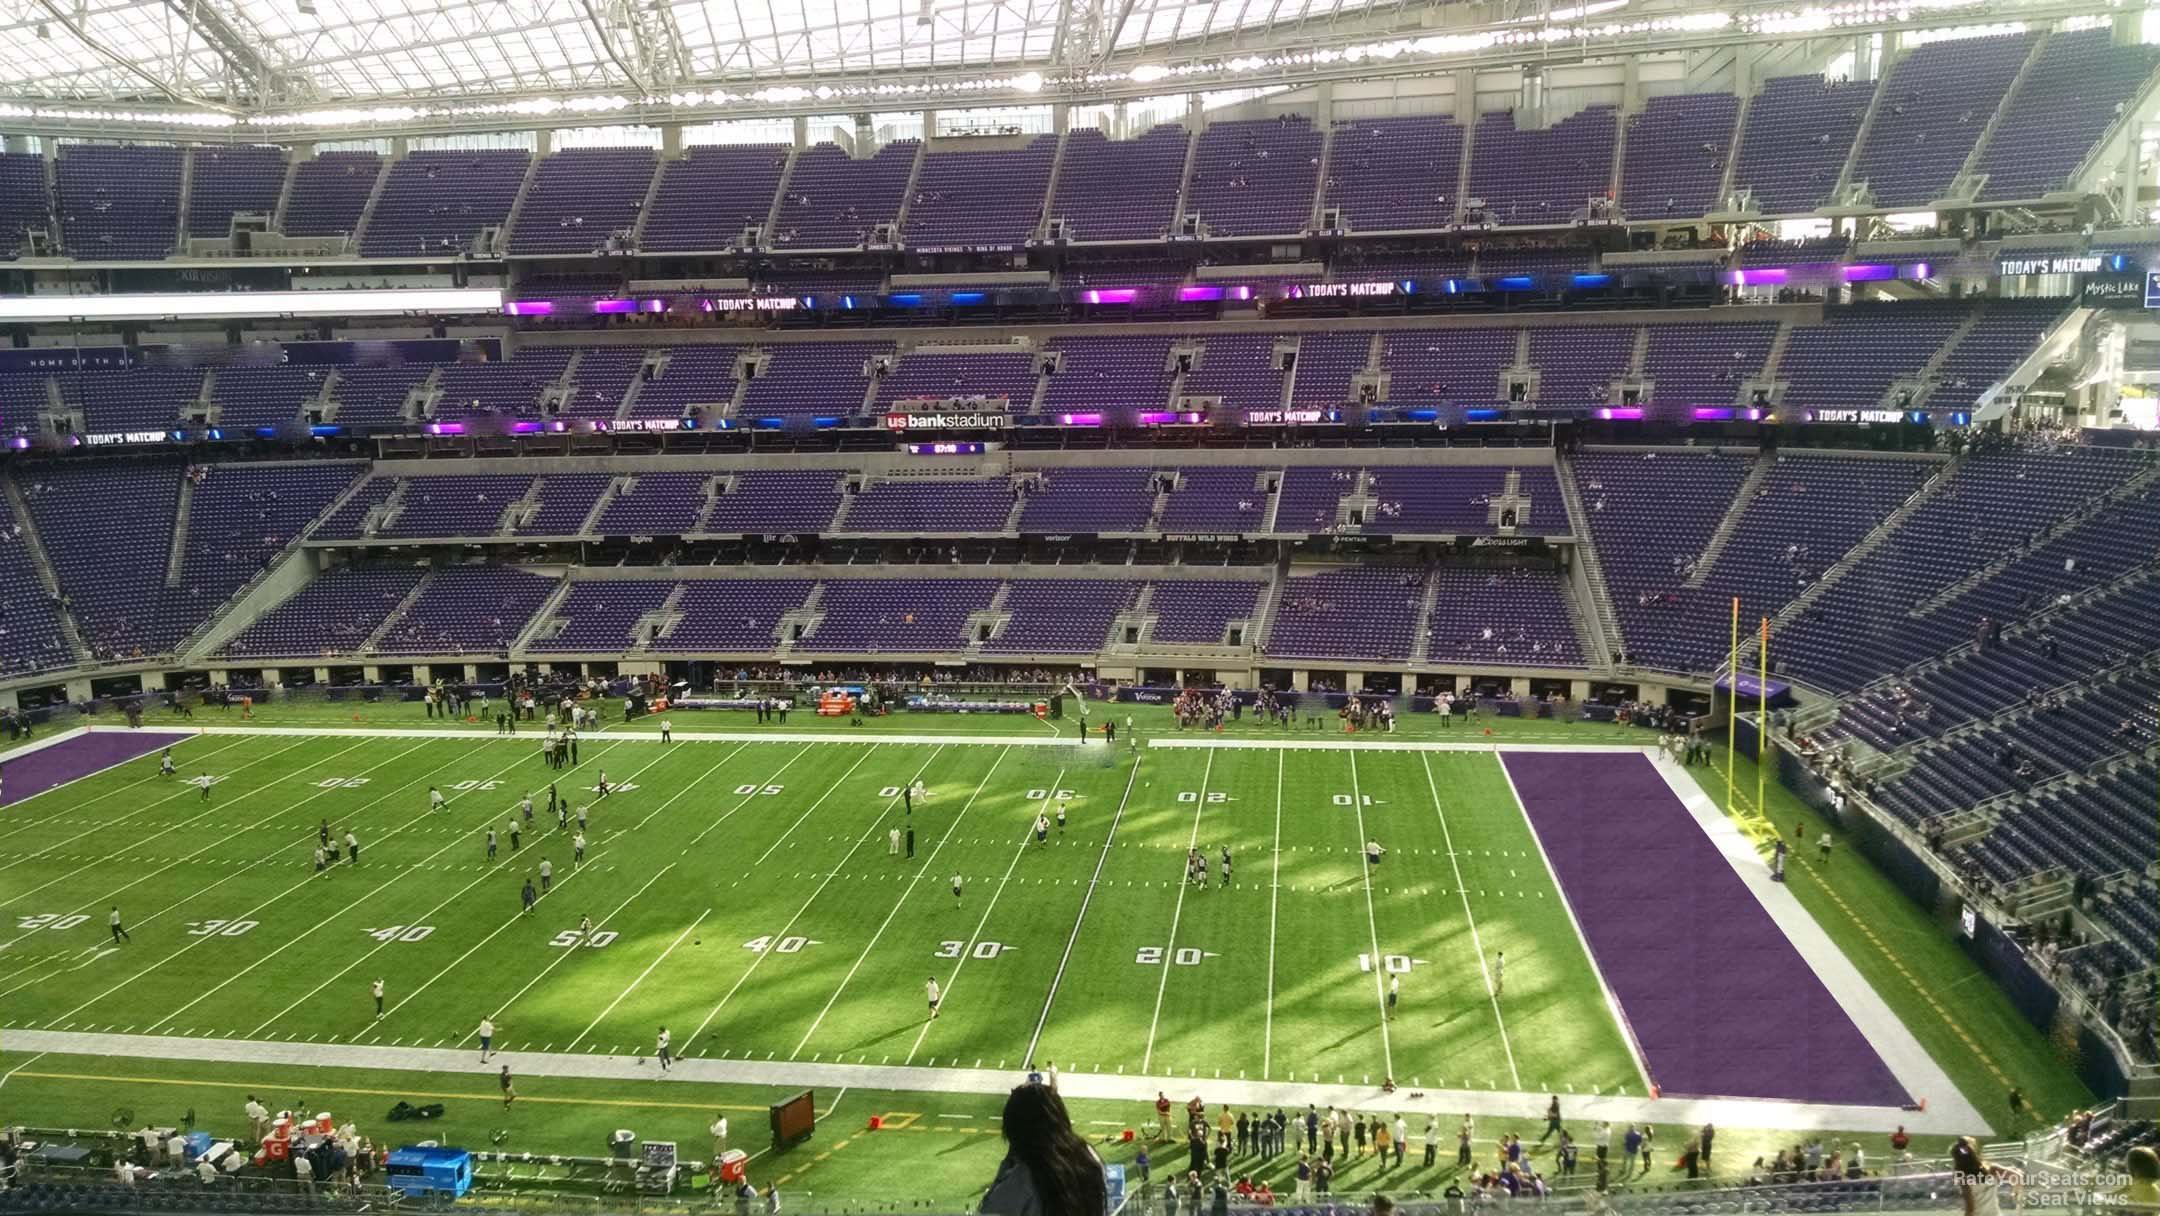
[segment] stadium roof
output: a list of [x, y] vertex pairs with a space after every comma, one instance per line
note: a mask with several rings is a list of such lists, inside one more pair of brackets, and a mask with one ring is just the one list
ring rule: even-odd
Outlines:
[[1313, 25], [1372, 7], [1374, 0], [0, 0], [0, 92], [24, 98], [337, 104], [614, 89], [650, 93], [684, 85], [900, 69], [1082, 66], [1111, 52], [1230, 35], [1248, 45], [1313, 34]]

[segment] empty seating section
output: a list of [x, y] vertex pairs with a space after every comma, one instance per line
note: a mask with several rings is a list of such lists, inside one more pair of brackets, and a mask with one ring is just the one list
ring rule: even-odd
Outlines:
[[514, 254], [550, 254], [589, 253], [615, 247], [627, 250], [657, 164], [656, 153], [647, 147], [574, 148], [551, 154], [539, 163], [510, 237], [509, 251]]
[[868, 482], [851, 498], [838, 528], [848, 533], [909, 533], [942, 534], [1003, 531], [1015, 501], [1010, 481], [1003, 477], [979, 479], [896, 479]]
[[527, 497], [535, 479], [531, 475], [497, 474], [408, 477], [394, 514], [378, 532], [383, 538], [492, 536], [501, 531], [509, 507]]
[[1917, 375], [1962, 320], [1963, 310], [1922, 305], [1909, 312], [1888, 313], [1892, 305], [1873, 304], [1825, 310], [1822, 324], [1795, 326], [1779, 365], [1778, 376], [1788, 384], [1783, 403], [1805, 409], [1878, 407], [1895, 379]]
[[1187, 213], [1197, 213], [1207, 232], [1214, 236], [1296, 235], [1309, 229], [1315, 197], [1322, 135], [1304, 116], [1292, 115], [1283, 118], [1210, 123], [1200, 134], [1195, 150], [1186, 204]]
[[821, 619], [797, 649], [814, 653], [904, 653], [951, 652], [965, 648], [967, 618], [988, 609], [1000, 585], [996, 580], [966, 579], [863, 580], [825, 582], [817, 607]]
[[768, 242], [775, 250], [857, 249], [869, 242], [877, 225], [896, 223], [905, 204], [907, 187], [921, 144], [903, 139], [880, 148], [870, 157], [858, 160], [836, 144], [822, 143], [799, 152], [781, 195], [775, 231]]
[[1951, 347], [1933, 373], [1925, 403], [1930, 409], [1948, 411], [1969, 409], [1987, 388], [2008, 376], [2039, 344], [2042, 337], [2062, 316], [2070, 302], [2066, 300], [1993, 301], [1985, 306], [1975, 324]]
[[1167, 336], [1135, 335], [1128, 337], [1060, 336], [1049, 341], [1048, 350], [1060, 356], [1056, 372], [1048, 376], [1041, 400], [1043, 411], [1052, 414], [1160, 409], [1166, 407], [1173, 374], [1167, 369], [1173, 340]]
[[76, 660], [62, 630], [59, 604], [40, 576], [22, 522], [8, 503], [0, 500], [0, 671], [12, 675], [71, 665]]
[[1038, 360], [1028, 352], [946, 352], [933, 347], [903, 353], [879, 380], [873, 405], [879, 412], [906, 402], [941, 403], [948, 400], [981, 397], [993, 402], [1004, 401], [1013, 412], [1027, 412], [1033, 404], [1039, 372]]
[[1276, 349], [1279, 338], [1265, 334], [1231, 334], [1206, 337], [1197, 365], [1185, 375], [1180, 394], [1186, 397], [1218, 398], [1223, 408], [1235, 410], [1255, 409], [1270, 410], [1282, 407], [1285, 377]]
[[676, 583], [657, 580], [610, 580], [575, 582], [549, 614], [549, 621], [541, 626], [530, 640], [529, 649], [538, 652], [560, 653], [571, 652], [620, 654], [634, 647], [637, 627], [645, 617], [659, 610], [676, 589]]
[[1574, 409], [1604, 404], [1612, 398], [1612, 382], [1628, 372], [1638, 331], [1614, 325], [1532, 329], [1529, 350], [1529, 363], [1539, 370], [1535, 403], [1541, 408]]
[[1160, 531], [1173, 535], [1241, 535], [1263, 533], [1270, 514], [1270, 493], [1263, 480], [1270, 472], [1257, 466], [1185, 468], [1176, 475], [1175, 489], [1169, 490], [1159, 522]]
[[1341, 499], [1358, 491], [1360, 483], [1359, 471], [1354, 468], [1294, 466], [1283, 473], [1275, 519], [1275, 531], [1294, 534], [1319, 534], [1335, 531], [1339, 527]]
[[426, 571], [417, 566], [361, 564], [334, 568], [322, 574], [240, 632], [219, 651], [233, 658], [296, 658], [354, 654], [420, 582]]
[[570, 536], [580, 534], [594, 507], [615, 478], [607, 473], [551, 474], [541, 477], [535, 505], [529, 514], [511, 530], [518, 536]]
[[1284, 582], [1264, 650], [1269, 657], [1350, 660], [1408, 660], [1413, 653], [1425, 593], [1424, 572], [1405, 568], [1365, 566], [1294, 575]]
[[179, 234], [179, 199], [182, 170], [182, 151], [171, 146], [70, 143], [62, 146], [56, 164], [56, 195], [61, 238], [69, 255], [84, 260], [128, 260], [161, 259], [174, 253]]
[[[682, 417], [696, 410], [712, 418], [723, 414], [733, 403], [738, 387], [737, 371], [743, 350], [734, 346], [689, 346], [672, 350], [656, 376], [639, 386], [628, 416], [635, 418], [659, 418]], [[622, 384], [626, 391], [637, 370], [633, 364]]]
[[435, 418], [460, 419], [490, 416], [521, 418], [539, 417], [542, 393], [561, 379], [573, 352], [563, 348], [527, 348], [519, 351], [507, 362], [463, 362], [443, 365], [438, 381], [440, 395], [434, 408]]
[[1149, 593], [1148, 614], [1153, 620], [1147, 635], [1152, 642], [1191, 645], [1229, 645], [1229, 629], [1233, 624], [1248, 625], [1254, 621], [1265, 584], [1253, 581], [1195, 581], [1155, 581]]
[[1566, 224], [1594, 196], [1609, 196], [1617, 131], [1616, 111], [1609, 105], [1591, 106], [1544, 129], [1518, 129], [1513, 111], [1488, 113], [1479, 116], [1471, 148], [1470, 196], [1482, 202], [1490, 219], [1501, 226]]
[[[1390, 535], [1487, 535], [1495, 531], [1488, 500], [1504, 492], [1507, 469], [1450, 466], [1424, 467], [1383, 466], [1367, 470], [1366, 487], [1372, 499], [1366, 531]], [[1557, 519], [1564, 513], [1556, 499], [1542, 504]]]
[[333, 369], [325, 365], [282, 365], [262, 367], [246, 366], [218, 367], [212, 372], [210, 399], [217, 410], [216, 420], [221, 428], [250, 428], [282, 426], [300, 421], [303, 409], [319, 399]]
[[412, 391], [426, 383], [436, 371], [438, 365], [406, 364], [405, 365], [340, 367], [331, 389], [331, 399], [335, 405], [333, 421], [347, 428], [392, 425], [406, 418], [405, 405]]
[[1520, 331], [1510, 328], [1487, 327], [1436, 329], [1419, 332], [1390, 332], [1381, 338], [1380, 367], [1388, 374], [1386, 402], [1397, 408], [1458, 409], [1488, 407], [1504, 399], [1503, 375], [1515, 364]]
[[702, 145], [689, 147], [681, 158], [664, 162], [650, 215], [646, 216], [638, 244], [644, 252], [717, 251], [738, 246], [745, 228], [761, 228], [769, 218], [791, 151], [784, 144]]
[[903, 233], [908, 248], [925, 251], [942, 249], [979, 250], [1020, 248], [1035, 237], [1042, 218], [1042, 207], [1059, 141], [1055, 135], [1042, 135], [1029, 140], [1024, 147], [949, 151], [934, 143], [925, 154], [908, 207]]
[[1628, 119], [1620, 196], [1621, 211], [1628, 220], [1672, 219], [1698, 217], [1721, 209], [1718, 193], [1730, 150], [1739, 106], [1736, 97], [1727, 93], [1669, 94], [1648, 99], [1643, 109]]
[[867, 368], [873, 358], [893, 352], [890, 342], [847, 342], [774, 345], [765, 348], [766, 359], [745, 391], [740, 413], [748, 418], [781, 417], [844, 416], [860, 413], [869, 387]]
[[1863, 121], [1875, 87], [1872, 81], [1828, 81], [1818, 75], [1770, 78], [1749, 105], [1734, 177], [1735, 190], [1751, 194], [1753, 210], [1767, 216], [1809, 212], [1829, 201]]
[[1891, 207], [1923, 207], [1946, 193], [2030, 53], [2036, 34], [2023, 33], [1932, 42], [1909, 52], [1895, 66], [1883, 84], [1867, 139], [1854, 158], [1850, 180], [1866, 184], [1876, 204]]
[[616, 417], [647, 356], [643, 348], [602, 347], [582, 351], [568, 371], [573, 390], [562, 413], [569, 418], [612, 419]]
[[51, 193], [48, 188], [46, 165], [43, 156], [33, 153], [0, 153], [0, 259], [11, 259], [21, 254], [32, 230], [41, 230], [49, 235], [53, 226]]
[[1694, 671], [1693, 656], [1668, 641], [1676, 623], [1684, 619], [1691, 591], [1685, 586], [1709, 542], [1734, 502], [1752, 461], [1746, 456], [1680, 449], [1647, 453], [1586, 451], [1573, 459], [1573, 472], [1592, 541], [1596, 545], [1627, 653], [1639, 665]]
[[1631, 647], [1688, 670], [1708, 670], [1729, 648], [1731, 600], [1741, 600], [1743, 629], [1781, 611], [1912, 494], [1939, 467], [1931, 462], [1897, 459], [1847, 459], [1786, 452], [1775, 457], [1750, 499], [1734, 505], [1741, 513], [1731, 536], [1698, 588], [1680, 590], [1680, 604], [1642, 615], [1660, 631], [1627, 636]]
[[754, 471], [737, 473], [729, 478], [726, 491], [714, 496], [712, 509], [703, 526], [704, 532], [728, 534], [811, 535], [829, 529], [841, 503], [840, 474], [834, 470], [807, 470], [803, 471]]
[[531, 154], [519, 149], [413, 151], [389, 167], [387, 178], [368, 218], [360, 244], [364, 257], [406, 257], [471, 252], [484, 229], [498, 229], [506, 223], [531, 166]]
[[1329, 147], [1323, 206], [1340, 211], [1340, 226], [1354, 233], [1441, 228], [1455, 220], [1464, 131], [1451, 117], [1421, 115], [1336, 122]]
[[388, 476], [374, 476], [358, 487], [335, 508], [327, 513], [310, 533], [310, 539], [321, 541], [341, 541], [362, 539], [376, 514], [399, 487], [399, 479]]
[[282, 231], [289, 236], [319, 236], [355, 233], [384, 166], [383, 157], [369, 151], [335, 151], [321, 153], [295, 166], [292, 185], [282, 222]]
[[1140, 582], [1080, 579], [1027, 579], [1010, 581], [1001, 609], [1009, 617], [993, 638], [982, 646], [983, 653], [1034, 654], [1094, 654], [1104, 649], [1114, 618], [1131, 608], [1142, 590]]
[[165, 430], [181, 422], [199, 403], [204, 377], [203, 370], [154, 367], [136, 367], [127, 369], [70, 369], [55, 376], [65, 406], [82, 411], [85, 429], [92, 433]]
[[[1786, 629], [1782, 667], [1807, 683], [1834, 691], [1848, 691], [1913, 662], [1975, 639], [1978, 619], [1956, 612], [1956, 603], [1916, 616], [1916, 607], [1998, 560], [2016, 556], [2050, 525], [2081, 511], [2103, 519], [2102, 501], [2147, 464], [2149, 453], [2094, 448], [2044, 452], [2003, 452], [1967, 456], [1884, 542], [1864, 556]], [[2001, 575], [2035, 577], [2050, 563], [2060, 572], [2064, 549], [2012, 563]], [[2016, 596], [2031, 596], [2035, 584], [2007, 584]]]
[[25, 432], [40, 425], [40, 420], [52, 411], [48, 393], [49, 379], [41, 373], [0, 372], [0, 424], [19, 432]]
[[229, 235], [232, 218], [238, 214], [257, 214], [266, 220], [273, 216], [288, 170], [285, 149], [264, 145], [242, 145], [230, 147], [201, 147], [190, 150], [187, 235], [200, 238], [223, 238]]
[[462, 654], [503, 656], [556, 587], [557, 579], [517, 569], [493, 566], [456, 566], [434, 571], [420, 590], [384, 628], [373, 649], [379, 654]]
[[2039, 57], [2008, 101], [1974, 168], [1987, 177], [1979, 197], [1985, 201], [2031, 200], [2065, 187], [2081, 163], [2138, 95], [2156, 67], [2155, 48], [2147, 44], [2116, 45], [2108, 28], [2054, 33], [2040, 49]]
[[1479, 665], [1555, 667], [1578, 667], [1584, 664], [1584, 651], [1568, 607], [1568, 595], [1561, 572], [1547, 569], [1517, 568], [1493, 571], [1443, 566], [1430, 574], [1437, 583], [1428, 627], [1427, 658], [1432, 663], [1460, 662]]
[[642, 473], [623, 479], [596, 522], [595, 529], [604, 535], [657, 535], [676, 536], [698, 531], [708, 500], [709, 472]]
[[1067, 240], [1082, 242], [1160, 240], [1172, 225], [1191, 140], [1186, 128], [1177, 124], [1161, 124], [1132, 141], [1114, 141], [1095, 128], [1072, 129], [1066, 137], [1049, 219], [1065, 221]]
[[202, 598], [183, 586], [167, 585], [181, 474], [178, 464], [148, 467], [94, 462], [66, 464], [15, 474], [69, 609], [93, 658], [112, 660], [163, 653], [220, 605], [224, 597]]
[[678, 618], [652, 644], [655, 651], [690, 652], [737, 652], [770, 655], [778, 642], [780, 617], [803, 606], [815, 585], [807, 580], [766, 580], [694, 580], [685, 582], [675, 609]]
[[1039, 483], [1027, 494], [1018, 525], [1023, 534], [1078, 534], [1135, 533], [1147, 530], [1153, 509], [1157, 481], [1154, 470], [1144, 467], [1093, 468], [1074, 467], [1045, 470]]
[[1306, 334], [1298, 345], [1291, 392], [1291, 405], [1330, 408], [1346, 405], [1354, 399], [1354, 383], [1357, 376], [1366, 371], [1370, 358], [1372, 334], [1361, 331]]
[[1691, 421], [1693, 408], [1726, 408], [1739, 406], [1741, 386], [1759, 376], [1774, 344], [1778, 326], [1768, 321], [1711, 325], [1673, 324], [1649, 326], [1643, 375], [1652, 382], [1650, 400], [1660, 416], [1677, 421]]
[[192, 490], [186, 534], [181, 545], [180, 581], [200, 604], [219, 605], [264, 570], [365, 470], [362, 464], [341, 462], [207, 465]]
[[[2150, 803], [2156, 775], [2152, 761], [2117, 768], [2086, 784], [2053, 788], [2016, 807], [1973, 849], [1976, 860], [1991, 877], [2009, 881], [2059, 864], [2089, 877], [2108, 877], [2144, 868], [2159, 845]], [[2149, 934], [2152, 893], [2149, 883], [2140, 883], [2125, 894], [2148, 910], [2138, 924]], [[2149, 967], [2151, 954], [2137, 956]]]

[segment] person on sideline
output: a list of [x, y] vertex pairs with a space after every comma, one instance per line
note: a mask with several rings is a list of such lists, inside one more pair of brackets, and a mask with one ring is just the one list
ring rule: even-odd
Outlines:
[[1106, 1204], [1105, 1177], [1102, 1163], [1084, 1139], [1075, 1132], [1069, 1115], [1058, 1093], [1043, 1085], [1022, 1085], [1013, 1089], [1002, 1114], [1002, 1131], [1009, 1149], [978, 1210], [992, 1216], [1104, 1216]]

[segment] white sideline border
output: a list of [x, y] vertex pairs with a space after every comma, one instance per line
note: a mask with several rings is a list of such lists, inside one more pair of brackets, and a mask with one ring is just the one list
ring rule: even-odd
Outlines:
[[[482, 1064], [471, 1048], [421, 1048], [9, 1029], [5, 1034], [11, 1051], [284, 1067], [329, 1067], [463, 1074], [485, 1080], [506, 1064], [521, 1078], [583, 1078], [676, 1086], [721, 1083], [796, 1089], [805, 1085], [922, 1093], [1005, 1095], [1021, 1077], [1019, 1071], [679, 1057], [663, 1079], [641, 1054], [495, 1052]], [[1464, 1113], [1529, 1121], [1542, 1119], [1546, 1094], [1487, 1090], [1403, 1089], [1389, 1095], [1370, 1085], [1211, 1080], [1167, 1074], [1154, 1076], [1063, 1071], [1059, 1089], [1065, 1097], [1132, 1103], [1134, 1127], [1152, 1122], [1155, 1094], [1174, 1090], [1240, 1106], [1321, 1106], [1456, 1118]], [[1648, 1122], [1685, 1125], [1712, 1122], [1733, 1128], [1888, 1134], [1900, 1126], [1916, 1134], [1985, 1134], [1986, 1126], [1945, 1106], [1915, 1113], [1889, 1107], [1844, 1106], [1755, 1099], [1693, 1099], [1574, 1095], [1564, 1100], [1570, 1121]], [[475, 1093], [472, 1100], [493, 1101], [491, 1094]]]

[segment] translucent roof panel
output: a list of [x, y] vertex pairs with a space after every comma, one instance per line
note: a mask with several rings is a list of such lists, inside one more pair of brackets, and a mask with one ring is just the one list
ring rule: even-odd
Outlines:
[[[748, 82], [774, 77], [946, 68], [1006, 69], [1049, 64], [1062, 11], [1079, 22], [1093, 9], [1106, 24], [1122, 13], [1115, 49], [1127, 52], [1198, 37], [1240, 34], [1248, 45], [1366, 5], [1374, 0], [1132, 0], [1130, 6], [1044, 0], [187, 0], [78, 0], [49, 7], [31, 0], [0, 0], [0, 96], [93, 100], [231, 97], [248, 92], [247, 81], [277, 78], [275, 104], [306, 104], [517, 95]], [[240, 47], [229, 64], [218, 47]]]

